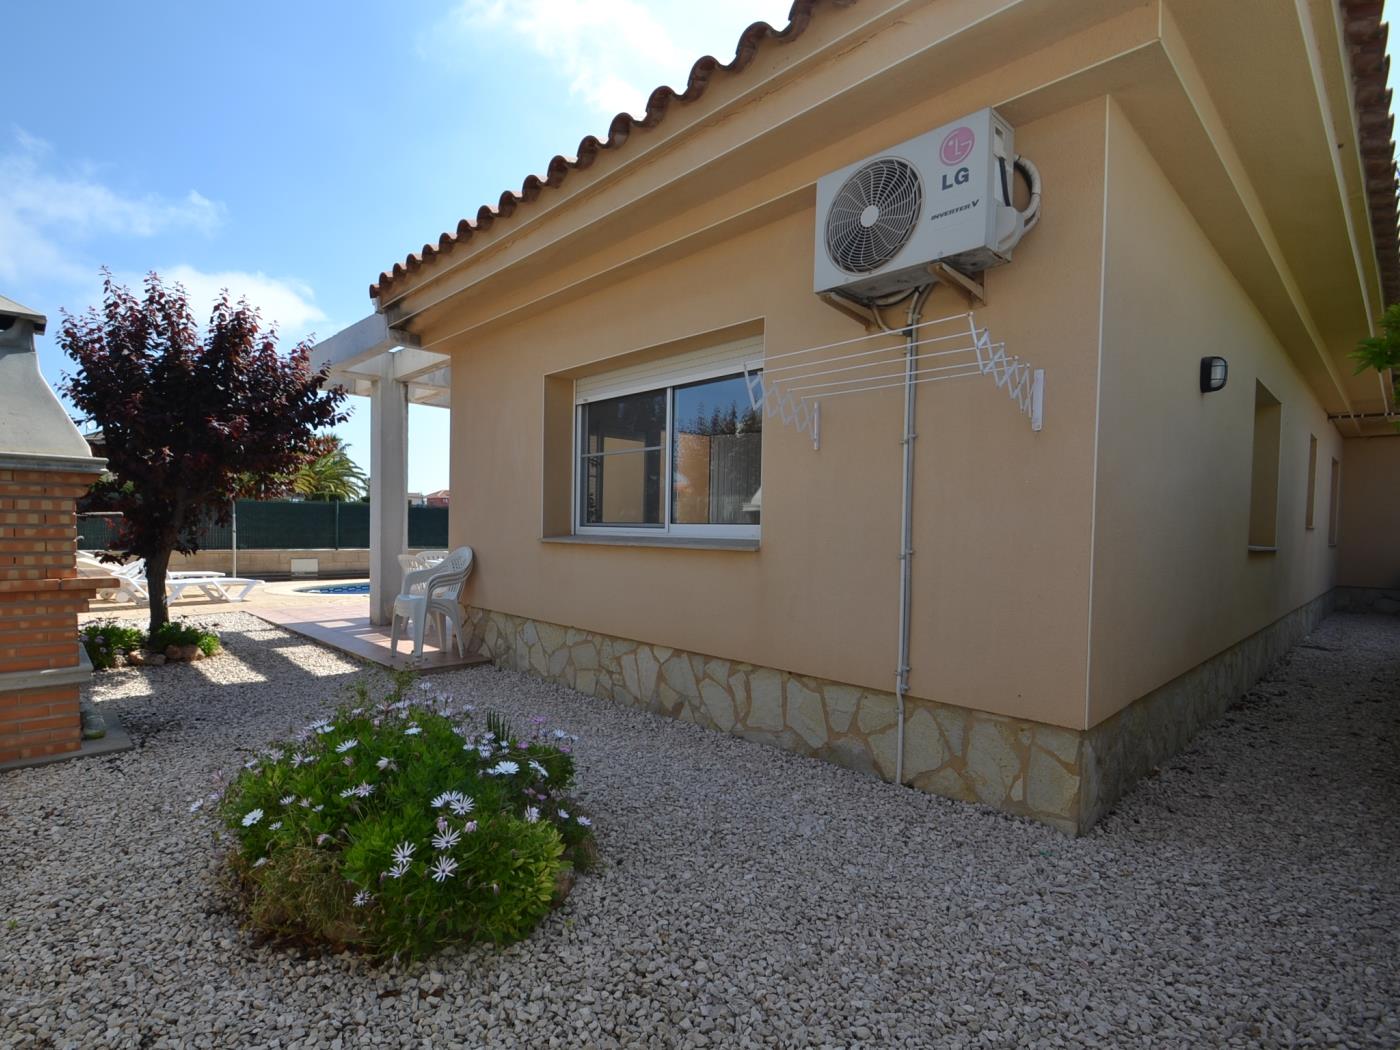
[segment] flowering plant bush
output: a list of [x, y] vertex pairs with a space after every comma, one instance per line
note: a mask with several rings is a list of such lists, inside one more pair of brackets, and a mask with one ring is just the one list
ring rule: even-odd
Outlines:
[[399, 675], [387, 695], [374, 703], [361, 682], [355, 703], [305, 728], [296, 738], [247, 763], [219, 801], [220, 818], [237, 842], [230, 858], [254, 928], [265, 935], [334, 947], [358, 946], [383, 956], [419, 957], [451, 943], [484, 939], [504, 944], [526, 936], [567, 890], [574, 869], [587, 869], [595, 855], [590, 820], [566, 794], [573, 781], [572, 738], [558, 729], [548, 733], [537, 720], [523, 737], [494, 715], [477, 722], [471, 709], [421, 685], [409, 693], [410, 676]]
[[80, 638], [95, 670], [108, 670], [119, 664], [118, 658], [145, 650], [163, 652], [170, 644], [178, 647], [195, 646], [206, 657], [215, 655], [221, 648], [220, 638], [216, 631], [201, 624], [171, 621], [166, 623], [151, 637], [142, 629], [108, 620], [86, 624], [81, 628]]
[[172, 645], [179, 647], [194, 645], [207, 657], [215, 655], [221, 648], [220, 638], [216, 632], [200, 624], [183, 621], [168, 621], [149, 637], [147, 648], [160, 652]]
[[116, 666], [117, 658], [141, 647], [146, 637], [145, 632], [137, 628], [123, 625], [110, 621], [89, 623], [81, 628], [80, 638], [94, 669], [105, 670]]

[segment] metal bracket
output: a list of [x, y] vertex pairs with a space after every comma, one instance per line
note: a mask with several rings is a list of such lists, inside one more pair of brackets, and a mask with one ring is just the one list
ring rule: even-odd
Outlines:
[[936, 262], [928, 265], [929, 272], [942, 281], [961, 290], [968, 296], [969, 302], [975, 301], [978, 305], [986, 305], [987, 298], [983, 276], [973, 277], [963, 273], [942, 262]]
[[879, 322], [874, 313], [869, 307], [855, 300], [849, 299], [834, 292], [819, 293], [821, 301], [861, 324], [870, 332], [884, 331], [884, 326]]

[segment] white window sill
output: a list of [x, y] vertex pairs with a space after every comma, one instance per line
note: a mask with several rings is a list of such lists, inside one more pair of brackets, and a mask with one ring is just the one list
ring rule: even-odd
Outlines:
[[1247, 549], [1249, 553], [1277, 553], [1279, 549], [1277, 546], [1259, 545], [1249, 545]]
[[541, 542], [559, 544], [636, 547], [707, 550], [756, 551], [760, 549], [760, 539], [686, 537], [659, 535], [597, 535], [575, 534], [542, 537]]

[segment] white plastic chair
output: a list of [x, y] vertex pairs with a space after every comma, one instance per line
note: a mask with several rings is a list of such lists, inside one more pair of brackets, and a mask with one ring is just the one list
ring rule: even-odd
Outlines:
[[434, 623], [443, 651], [453, 646], [462, 657], [466, 655], [460, 593], [474, 566], [474, 553], [470, 547], [462, 547], [455, 550], [434, 567], [410, 572], [405, 575], [401, 593], [394, 601], [391, 629], [391, 651], [397, 653], [401, 622], [405, 625], [413, 642], [413, 657], [421, 656], [426, 628], [430, 620]]

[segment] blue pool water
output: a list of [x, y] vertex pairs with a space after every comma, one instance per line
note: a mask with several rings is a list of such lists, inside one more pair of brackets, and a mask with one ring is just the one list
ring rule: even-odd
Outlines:
[[369, 583], [328, 584], [311, 587], [299, 588], [298, 593], [350, 595], [367, 595], [371, 589]]

